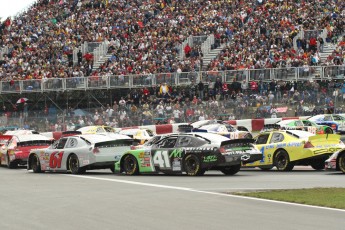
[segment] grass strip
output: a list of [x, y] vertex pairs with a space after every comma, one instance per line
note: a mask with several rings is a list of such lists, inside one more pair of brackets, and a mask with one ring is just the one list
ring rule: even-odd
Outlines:
[[266, 199], [296, 203], [326, 207], [342, 209], [345, 209], [345, 188], [313, 188], [309, 189], [301, 189], [279, 190], [275, 190], [251, 192], [243, 192], [231, 193], [237, 195], [253, 197]]

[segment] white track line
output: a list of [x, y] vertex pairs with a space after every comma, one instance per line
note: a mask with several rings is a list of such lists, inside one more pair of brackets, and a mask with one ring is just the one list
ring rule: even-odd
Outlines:
[[81, 178], [86, 179], [115, 182], [119, 183], [135, 185], [139, 185], [143, 186], [160, 188], [167, 189], [185, 191], [205, 194], [221, 196], [237, 198], [249, 200], [263, 201], [266, 202], [282, 204], [296, 206], [312, 208], [341, 212], [345, 212], [345, 210], [341, 209], [325, 207], [310, 205], [294, 203], [282, 201], [271, 200], [259, 198], [236, 195], [223, 193], [206, 191], [198, 190], [190, 188], [173, 186], [164, 185], [140, 182], [114, 179], [97, 177], [87, 176], [78, 175], [66, 174], [66, 176]]

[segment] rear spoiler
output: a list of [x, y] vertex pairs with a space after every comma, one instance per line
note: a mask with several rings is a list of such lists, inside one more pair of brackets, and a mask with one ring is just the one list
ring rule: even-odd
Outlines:
[[194, 129], [192, 125], [179, 125], [178, 128], [178, 132], [183, 133], [191, 132], [195, 130]]
[[[268, 125], [264, 125], [263, 130], [264, 131], [281, 130], [305, 130], [305, 127], [294, 127], [282, 126], [278, 124], [266, 124]], [[306, 126], [306, 131], [308, 131], [308, 129]]]
[[62, 132], [62, 133], [61, 137], [66, 137], [76, 135], [82, 134], [82, 132], [78, 131], [66, 131]]
[[135, 140], [131, 139], [121, 139], [119, 140], [114, 140], [102, 142], [95, 143], [95, 147], [111, 147], [126, 146], [130, 146], [136, 143]]
[[236, 147], [240, 147], [242, 143], [244, 147], [245, 146], [247, 145], [245, 144], [254, 143], [255, 141], [255, 139], [233, 139], [231, 140], [222, 141], [221, 143], [221, 146], [228, 145], [236, 145]]

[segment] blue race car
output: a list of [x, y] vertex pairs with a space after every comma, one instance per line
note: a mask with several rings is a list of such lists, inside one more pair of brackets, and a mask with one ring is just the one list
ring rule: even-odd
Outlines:
[[330, 127], [336, 132], [344, 132], [345, 130], [345, 117], [344, 117], [340, 115], [329, 114], [325, 114], [323, 115], [318, 115], [308, 118], [308, 120], [312, 121], [319, 125], [326, 125]]

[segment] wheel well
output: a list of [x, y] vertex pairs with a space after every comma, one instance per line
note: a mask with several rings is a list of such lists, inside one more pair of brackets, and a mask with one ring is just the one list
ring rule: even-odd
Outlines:
[[132, 154], [128, 153], [126, 154], [125, 154], [121, 157], [120, 164], [120, 172], [124, 171], [123, 170], [123, 164], [124, 160], [127, 155], [132, 155], [137, 161], [136, 156], [135, 158]]
[[66, 169], [69, 170], [70, 170], [69, 165], [69, 160], [72, 155], [77, 155], [73, 153], [70, 153], [67, 158], [66, 165]]
[[340, 170], [339, 167], [339, 161], [341, 156], [345, 155], [345, 151], [343, 151], [340, 153], [339, 154], [336, 161], [336, 170]]
[[280, 148], [278, 149], [274, 152], [272, 157], [273, 161], [274, 164], [274, 159], [275, 157], [279, 150], [280, 152], [281, 150], [287, 153], [287, 151], [285, 150], [286, 149]]
[[28, 167], [26, 168], [31, 169], [33, 169], [31, 167], [31, 163], [33, 157], [35, 157], [33, 156], [37, 154], [33, 153], [31, 155], [30, 153], [28, 160], [28, 164], [27, 162]]

